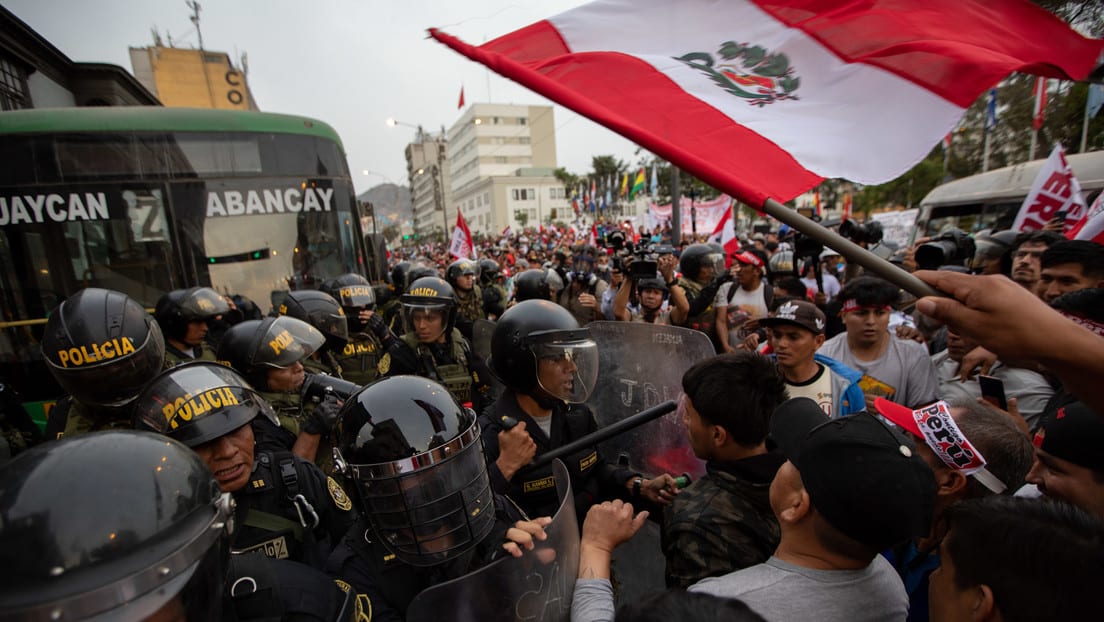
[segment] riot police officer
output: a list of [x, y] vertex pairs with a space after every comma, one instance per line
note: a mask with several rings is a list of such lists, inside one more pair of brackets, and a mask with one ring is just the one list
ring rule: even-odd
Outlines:
[[167, 370], [152, 381], [134, 403], [136, 427], [163, 434], [192, 448], [210, 469], [223, 493], [232, 493], [237, 504], [240, 528], [232, 541], [237, 552], [260, 551], [271, 557], [294, 559], [321, 569], [330, 552], [355, 519], [350, 501], [339, 484], [311, 463], [285, 451], [255, 450], [252, 421], [259, 418], [275, 421], [275, 414], [267, 402], [235, 371], [218, 363], [194, 362]]
[[181, 444], [147, 432], [107, 431], [72, 437], [32, 449], [0, 469], [0, 620], [130, 620], [152, 622], [187, 620], [277, 620], [350, 622], [355, 619], [355, 595], [344, 592], [322, 572], [293, 562], [252, 555], [231, 557], [229, 543], [238, 524], [231, 495], [222, 491], [201, 458]]
[[337, 465], [362, 516], [330, 558], [327, 572], [347, 582], [370, 600], [374, 620], [400, 620], [414, 596], [429, 586], [463, 575], [505, 550], [516, 555], [535, 538], [544, 538], [543, 528], [551, 519], [525, 520], [510, 502], [491, 493], [474, 411], [461, 407], [441, 385], [418, 376], [387, 377], [365, 387], [346, 401], [337, 428]]
[[552, 300], [552, 290], [547, 277], [550, 271], [546, 269], [531, 269], [522, 272], [514, 277], [514, 301], [519, 303], [526, 300], [535, 299]]
[[407, 275], [412, 265], [409, 261], [400, 261], [392, 267], [390, 274], [390, 281], [389, 286], [391, 293], [390, 299], [380, 306], [378, 311], [388, 328], [394, 332], [401, 332], [401, 306], [399, 298], [406, 290], [408, 282]]
[[193, 287], [193, 288], [174, 290], [163, 295], [155, 305], [154, 317], [159, 325], [166, 343], [164, 365], [166, 369], [184, 362], [195, 360], [216, 361], [214, 349], [206, 341], [210, 323], [230, 311], [230, 307], [226, 300], [213, 289], [206, 287]]
[[306, 371], [310, 373], [322, 373], [343, 379], [343, 369], [335, 354], [342, 352], [349, 343], [349, 331], [344, 310], [330, 294], [316, 290], [293, 290], [285, 293], [283, 300], [273, 308], [272, 316], [286, 315], [310, 324], [323, 334], [325, 340], [322, 346], [301, 361]]
[[47, 439], [99, 430], [131, 427], [131, 417], [128, 406], [144, 385], [162, 369], [165, 347], [161, 331], [153, 317], [139, 304], [121, 292], [87, 287], [66, 299], [49, 316], [41, 346], [48, 369], [66, 393], [49, 414], [46, 430]]
[[337, 396], [329, 396], [318, 402], [303, 396], [308, 377], [301, 361], [316, 351], [326, 341], [321, 332], [305, 322], [285, 315], [241, 322], [227, 330], [217, 350], [218, 360], [224, 361], [240, 373], [260, 394], [275, 411], [279, 426], [259, 425], [257, 442], [260, 447], [275, 450], [289, 450], [305, 460], [319, 462], [324, 469], [328, 468], [330, 457], [327, 441], [323, 437], [332, 427], [339, 409]]
[[472, 337], [473, 324], [477, 320], [487, 318], [483, 308], [483, 300], [481, 288], [474, 282], [479, 272], [476, 263], [469, 259], [459, 259], [448, 266], [446, 273], [446, 279], [453, 288], [458, 307], [456, 326], [463, 336], [470, 341]]
[[[550, 466], [528, 470], [524, 468], [535, 456], [567, 444], [597, 430], [597, 422], [585, 402], [597, 380], [598, 366], [597, 346], [586, 328], [581, 328], [569, 311], [549, 301], [528, 300], [511, 307], [497, 323], [492, 338], [489, 364], [493, 373], [508, 388], [489, 411], [479, 418], [491, 482], [496, 493], [509, 495], [530, 517], [555, 511], [558, 501]], [[674, 478], [666, 474], [650, 479], [607, 462], [596, 446], [590, 446], [562, 459], [571, 475], [576, 507], [580, 521], [593, 503], [618, 496], [641, 496], [654, 503], [669, 503], [672, 492], [676, 490]]]
[[684, 291], [689, 305], [689, 309], [686, 320], [681, 325], [703, 332], [708, 335], [716, 348], [721, 351], [719, 340], [715, 328], [713, 304], [717, 291], [722, 284], [732, 279], [731, 274], [725, 270], [723, 253], [717, 251], [706, 244], [692, 244], [683, 250], [679, 258], [679, 271], [683, 274], [676, 282]]
[[491, 402], [491, 387], [482, 361], [472, 353], [469, 343], [454, 327], [458, 313], [453, 288], [442, 279], [435, 277], [424, 277], [413, 282], [401, 299], [406, 332], [398, 339], [390, 338], [382, 324], [370, 321], [370, 326], [376, 333], [386, 350], [380, 364], [380, 374], [389, 376], [411, 374], [422, 376], [443, 384], [459, 402], [480, 410]]
[[508, 298], [506, 290], [500, 282], [501, 270], [497, 260], [485, 258], [478, 261], [478, 273], [481, 286], [484, 312], [489, 319], [496, 319], [504, 313]]
[[378, 377], [378, 364], [383, 352], [380, 342], [367, 328], [367, 319], [376, 309], [376, 295], [366, 278], [357, 274], [349, 273], [323, 283], [322, 289], [338, 301], [344, 311], [349, 333], [349, 340], [340, 351], [334, 352], [342, 369], [343, 378], [359, 385], [367, 384]]

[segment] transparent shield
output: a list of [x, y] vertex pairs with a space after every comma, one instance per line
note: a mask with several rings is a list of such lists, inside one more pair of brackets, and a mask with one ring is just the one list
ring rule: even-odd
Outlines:
[[505, 557], [467, 575], [430, 587], [416, 596], [406, 612], [407, 622], [436, 622], [442, 619], [493, 621], [530, 620], [536, 622], [557, 622], [569, 620], [575, 580], [579, 558], [579, 534], [568, 472], [562, 462], [556, 461], [553, 468], [560, 505], [551, 524], [545, 528], [548, 539], [536, 542], [534, 549], [519, 558]]
[[570, 403], [584, 403], [594, 389], [599, 369], [599, 357], [597, 345], [592, 339], [577, 340], [534, 344], [532, 348], [537, 367], [536, 375], [539, 386], [552, 396]]

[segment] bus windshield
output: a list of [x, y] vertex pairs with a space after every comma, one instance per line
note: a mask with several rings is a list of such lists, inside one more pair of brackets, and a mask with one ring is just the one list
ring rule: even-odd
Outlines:
[[[363, 253], [354, 191], [339, 141], [320, 132], [253, 131], [241, 128], [209, 131], [147, 130], [5, 132], [4, 118], [14, 113], [0, 114], [0, 157], [7, 164], [0, 172], [0, 323], [4, 328], [0, 341], [0, 372], [25, 393], [49, 393], [39, 378], [28, 378], [28, 362], [41, 361], [38, 345], [46, 315], [69, 295], [86, 286], [122, 291], [150, 309], [167, 290], [208, 285], [223, 294], [245, 296], [264, 313], [283, 290], [318, 287], [322, 280], [347, 272], [361, 272]], [[232, 115], [264, 118], [280, 115], [220, 111], [210, 116], [216, 120]]]

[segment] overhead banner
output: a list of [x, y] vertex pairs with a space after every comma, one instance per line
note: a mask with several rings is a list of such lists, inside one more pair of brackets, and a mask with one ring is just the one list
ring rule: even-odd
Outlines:
[[[681, 197], [680, 201], [682, 234], [691, 234], [695, 229], [698, 234], [708, 234], [714, 231], [730, 207], [732, 200], [728, 195], [723, 194], [718, 198], [706, 201], [693, 201], [688, 197]], [[659, 205], [650, 202], [647, 225], [650, 231], [657, 225], [664, 226], [672, 220], [673, 213], [671, 204]]]

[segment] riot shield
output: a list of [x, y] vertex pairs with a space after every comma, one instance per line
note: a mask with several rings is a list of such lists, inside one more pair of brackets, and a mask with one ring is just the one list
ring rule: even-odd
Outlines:
[[506, 621], [559, 622], [569, 620], [575, 580], [579, 561], [579, 533], [568, 471], [558, 459], [552, 466], [560, 505], [550, 525], [545, 528], [548, 539], [536, 542], [533, 551], [527, 551], [519, 558], [505, 557], [467, 575], [431, 587], [418, 594], [411, 603], [406, 613], [407, 622], [436, 622], [443, 619], [478, 622]]
[[471, 346], [474, 354], [485, 360], [490, 356], [491, 348], [491, 340], [496, 324], [494, 321], [483, 319], [478, 319], [473, 322], [473, 326]]
[[[681, 393], [681, 379], [686, 370], [699, 361], [716, 356], [712, 344], [704, 333], [687, 328], [634, 322], [598, 321], [586, 325], [598, 345], [599, 369], [597, 386], [586, 403], [596, 416], [599, 427], [603, 427], [667, 400], [678, 400]], [[632, 468], [651, 475], [667, 472], [676, 476], [687, 472], [695, 479], [704, 474], [704, 464], [693, 455], [679, 411], [609, 439], [600, 445], [607, 460], [614, 461], [625, 455]]]

